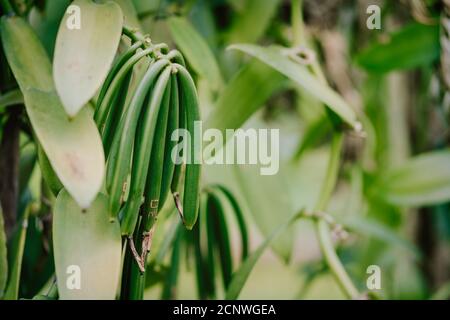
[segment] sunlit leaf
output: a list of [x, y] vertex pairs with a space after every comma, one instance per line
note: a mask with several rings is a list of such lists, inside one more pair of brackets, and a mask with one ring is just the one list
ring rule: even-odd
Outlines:
[[[83, 210], [77, 205], [66, 191], [62, 190], [58, 196], [55, 204], [53, 226], [53, 241], [58, 291], [61, 299], [114, 299], [116, 294], [119, 281], [121, 266], [121, 233], [118, 221], [110, 222], [110, 217], [108, 211], [108, 198], [100, 193], [89, 209]], [[71, 290], [71, 285], [76, 286], [79, 278], [80, 289]]]
[[392, 34], [386, 42], [379, 42], [371, 45], [357, 56], [357, 62], [363, 67], [369, 71], [374, 72], [386, 72], [397, 69], [409, 69], [418, 67], [428, 65], [437, 59], [440, 54], [439, 29], [439, 25], [429, 26], [416, 23], [406, 26], [397, 32]]
[[406, 206], [419, 206], [436, 204], [445, 202], [450, 200], [450, 150], [444, 150], [427, 153], [414, 157], [401, 166], [393, 169], [388, 172], [377, 187], [377, 189], [385, 201], [395, 205]]
[[349, 105], [344, 101], [340, 95], [327, 86], [322, 84], [317, 78], [311, 75], [305, 67], [300, 65], [292, 60], [284, 54], [281, 48], [273, 47], [262, 47], [250, 44], [238, 44], [230, 46], [230, 49], [234, 49], [242, 51], [260, 60], [284, 75], [306, 90], [312, 95], [324, 103], [344, 121], [352, 127], [356, 129], [360, 129], [360, 124], [357, 120], [355, 113]]
[[168, 21], [171, 32], [176, 44], [185, 56], [186, 60], [191, 66], [195, 72], [209, 81], [209, 85], [214, 89], [218, 89], [222, 84], [223, 80], [216, 60], [213, 53], [204, 39], [196, 30], [189, 21], [182, 17], [171, 17]]
[[61, 99], [67, 114], [73, 117], [93, 97], [104, 81], [114, 59], [121, 37], [123, 21], [123, 16], [119, 5], [113, 2], [99, 4], [89, 0], [75, 0], [71, 5], [78, 6], [80, 11], [79, 28], [76, 24], [76, 11], [65, 14], [59, 29], [55, 47], [54, 60], [54, 78], [57, 91]]

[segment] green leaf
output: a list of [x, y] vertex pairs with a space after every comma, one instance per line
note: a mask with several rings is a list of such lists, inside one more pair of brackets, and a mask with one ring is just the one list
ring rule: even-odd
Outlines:
[[56, 94], [33, 89], [29, 89], [24, 92], [27, 111], [36, 134], [48, 158], [51, 165], [61, 182], [81, 207], [88, 208], [101, 188], [104, 175], [104, 157], [101, 139], [92, 118], [92, 110], [85, 108], [72, 120], [68, 119]]
[[280, 226], [268, 237], [265, 240], [244, 262], [239, 268], [233, 275], [231, 282], [226, 293], [225, 300], [234, 300], [238, 298], [240, 293], [244, 286], [251, 272], [261, 256], [270, 245], [279, 235], [283, 233], [299, 218], [298, 213], [292, 217], [285, 223]]
[[98, 4], [88, 0], [76, 0], [71, 4], [80, 8], [79, 29], [73, 27], [72, 23], [76, 17], [76, 12], [66, 13], [60, 25], [56, 41], [53, 65], [54, 65], [54, 78], [57, 91], [69, 116], [74, 117], [81, 108], [87, 104], [101, 86], [107, 75], [116, 54], [121, 38], [123, 19], [122, 11], [119, 5], [110, 1], [103, 4]]
[[414, 23], [403, 28], [389, 37], [388, 41], [375, 43], [367, 48], [358, 55], [356, 59], [357, 63], [369, 71], [378, 73], [387, 72], [397, 69], [411, 69], [416, 67], [429, 65], [439, 57], [440, 53], [439, 30], [439, 25], [430, 26]]
[[376, 188], [384, 200], [390, 204], [404, 206], [418, 206], [431, 205], [450, 201], [450, 150], [442, 150], [423, 154], [412, 158], [402, 165], [387, 172], [384, 177]]
[[42, 90], [51, 91], [54, 87], [52, 77], [51, 65], [46, 52], [36, 35], [29, 25], [21, 18], [16, 16], [8, 17], [3, 16], [1, 20], [1, 38], [3, 46], [8, 62], [19, 85], [22, 92], [31, 87]]
[[8, 272], [7, 253], [7, 241], [4, 226], [3, 212], [1, 206], [0, 207], [0, 299], [3, 297], [7, 279]]
[[18, 225], [20, 226], [13, 236], [9, 250], [10, 269], [7, 288], [3, 299], [8, 300], [18, 300], [20, 278], [22, 266], [23, 254], [25, 246], [28, 222], [29, 211], [29, 207], [25, 209], [24, 214], [21, 220]]
[[98, 131], [92, 118], [91, 110], [85, 108], [76, 118], [68, 119], [60, 100], [54, 90], [51, 67], [50, 62], [44, 49], [30, 26], [21, 17], [3, 17], [1, 21], [1, 38], [8, 62], [20, 87], [25, 99], [26, 110], [35, 133], [58, 177], [69, 192], [82, 207], [88, 207], [100, 189], [104, 172], [104, 157], [102, 144]]
[[188, 20], [182, 17], [172, 17], [167, 20], [173, 37], [176, 44], [182, 52], [193, 70], [200, 76], [204, 78], [208, 81], [211, 88], [216, 89], [221, 88], [223, 81], [218, 64], [213, 53], [205, 40], [191, 24]]
[[[114, 299], [118, 288], [121, 266], [121, 233], [118, 221], [110, 222], [108, 210], [108, 198], [100, 193], [92, 205], [88, 210], [83, 210], [77, 205], [66, 191], [62, 190], [57, 198], [54, 210], [53, 233], [53, 241], [58, 292], [61, 299]], [[76, 290], [71, 289], [66, 284], [76, 284], [75, 276], [80, 276], [80, 289]]]
[[266, 0], [262, 1], [258, 0], [248, 0], [246, 1], [240, 1], [239, 12], [234, 20], [227, 38], [228, 43], [245, 42], [255, 42], [259, 40], [266, 30], [275, 14], [279, 4], [282, 1], [276, 0]]
[[239, 44], [228, 47], [234, 49], [242, 51], [260, 60], [284, 75], [293, 81], [329, 107], [333, 111], [345, 122], [355, 129], [360, 129], [360, 124], [357, 120], [355, 113], [349, 105], [343, 100], [341, 96], [329, 87], [324, 85], [303, 66], [295, 62], [283, 53], [283, 49], [278, 47], [262, 47], [250, 44]]
[[227, 129], [236, 129], [242, 126], [246, 121], [253, 114], [275, 93], [286, 87], [288, 82], [285, 77], [275, 70], [255, 59], [244, 66], [229, 82], [226, 86], [218, 99], [214, 108], [208, 118], [205, 126], [208, 128], [215, 128], [224, 131]]
[[37, 34], [42, 43], [50, 57], [54, 56], [53, 55], [58, 28], [67, 8], [70, 4], [71, 0], [61, 0], [57, 1], [46, 1], [45, 6], [41, 12], [36, 5], [31, 10], [29, 16], [29, 22]]

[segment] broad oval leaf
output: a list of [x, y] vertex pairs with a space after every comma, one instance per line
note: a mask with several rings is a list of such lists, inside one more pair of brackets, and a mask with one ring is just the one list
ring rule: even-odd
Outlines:
[[[53, 75], [57, 91], [69, 116], [75, 116], [82, 107], [93, 97], [104, 81], [114, 59], [121, 37], [123, 22], [123, 16], [120, 6], [116, 3], [111, 1], [101, 4], [95, 3], [89, 0], [75, 0], [68, 9], [60, 25], [56, 41], [53, 64], [55, 69]], [[69, 10], [78, 6], [79, 10]]]
[[44, 150], [53, 169], [61, 182], [81, 207], [87, 208], [95, 198], [101, 187], [104, 175], [104, 166], [105, 162], [101, 139], [92, 117], [92, 111], [88, 108], [83, 109], [75, 118], [69, 120], [56, 93], [42, 91], [34, 89], [29, 89], [24, 92], [27, 111], [34, 130]]
[[323, 84], [304, 67], [293, 61], [283, 53], [281, 48], [275, 47], [265, 47], [249, 44], [239, 44], [228, 47], [234, 49], [242, 51], [258, 59], [286, 76], [325, 104], [341, 118], [345, 122], [352, 127], [359, 130], [361, 125], [357, 120], [356, 114], [348, 104], [333, 90], [329, 87]]
[[286, 87], [288, 80], [281, 74], [272, 68], [257, 60], [252, 60], [241, 69], [230, 81], [224, 89], [216, 103], [215, 107], [211, 112], [206, 123], [206, 128], [215, 128], [224, 131], [227, 129], [236, 129], [242, 126], [251, 115], [255, 112], [276, 92]]
[[409, 206], [419, 206], [436, 204], [445, 202], [450, 200], [450, 150], [445, 150], [426, 153], [413, 158], [401, 166], [393, 169], [388, 172], [377, 187], [378, 192], [380, 192], [383, 199], [388, 202], [394, 205]]
[[367, 48], [357, 56], [356, 62], [369, 71], [380, 73], [391, 71], [397, 69], [409, 69], [430, 64], [438, 58], [440, 54], [439, 29], [439, 25], [431, 26], [416, 23], [405, 27], [399, 31], [391, 35], [388, 41], [376, 43]]
[[189, 21], [181, 17], [171, 17], [168, 21], [172, 36], [176, 44], [184, 54], [188, 62], [197, 74], [206, 79], [207, 79], [212, 89], [216, 89], [220, 88], [223, 82], [222, 76], [218, 65], [214, 55], [204, 38], [196, 30]]
[[[121, 233], [118, 221], [110, 222], [108, 210], [108, 198], [100, 193], [90, 208], [86, 210], [80, 208], [65, 190], [62, 190], [58, 196], [55, 205], [53, 223], [53, 241], [57, 281], [59, 297], [63, 299], [114, 299], [118, 288], [121, 266]], [[70, 285], [76, 285], [78, 275], [80, 288], [75, 291]]]
[[104, 172], [104, 157], [102, 143], [97, 129], [88, 108], [70, 121], [67, 116], [59, 98], [54, 90], [51, 65], [45, 50], [29, 25], [21, 17], [3, 17], [1, 21], [1, 38], [4, 50], [9, 64], [24, 96], [27, 113], [34, 131], [46, 154], [54, 170], [64, 186], [82, 207], [88, 207], [100, 189]]

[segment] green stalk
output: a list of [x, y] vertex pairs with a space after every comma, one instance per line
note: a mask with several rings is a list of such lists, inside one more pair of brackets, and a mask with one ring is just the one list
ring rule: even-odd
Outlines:
[[[324, 220], [320, 219], [315, 222], [316, 230], [318, 237], [321, 250], [328, 265], [338, 284], [348, 299], [353, 299], [358, 297], [359, 293], [343, 266], [339, 258], [336, 253], [330, 236], [330, 232], [328, 224]], [[325, 210], [330, 199], [337, 180], [339, 168], [339, 161], [343, 143], [343, 133], [339, 132], [335, 132], [332, 141], [330, 157], [325, 179], [319, 199], [314, 207], [314, 211], [321, 211]]]
[[292, 0], [291, 5], [291, 17], [293, 37], [293, 46], [295, 47], [305, 43], [304, 26], [303, 22], [302, 5], [303, 0]]
[[[319, 219], [314, 222], [321, 250], [326, 262], [337, 282], [347, 298], [352, 299], [359, 297], [359, 293], [346, 271], [335, 251], [333, 243], [330, 236], [330, 232], [328, 224], [323, 219]], [[339, 170], [339, 162], [343, 144], [343, 133], [334, 129], [330, 154], [325, 180], [318, 200], [314, 207], [314, 211], [325, 211], [336, 184]], [[292, 16], [291, 14], [293, 32], [294, 36], [293, 45], [297, 46], [302, 44], [306, 45], [304, 30], [304, 26], [302, 14], [302, 0], [292, 0]], [[308, 68], [322, 83], [327, 84], [326, 78], [316, 58]]]
[[[145, 281], [145, 274], [140, 270], [136, 261], [133, 256], [131, 258], [131, 264], [129, 272], [129, 279], [128, 286], [129, 293], [128, 300], [143, 300]], [[140, 222], [136, 229], [135, 235], [132, 240], [130, 239], [129, 241], [134, 241], [138, 254], [141, 254], [143, 249], [142, 243], [142, 239], [141, 237], [143, 233], [143, 221]], [[143, 255], [142, 257], [146, 258], [146, 255]], [[144, 261], [144, 266], [146, 265], [146, 261]]]
[[122, 33], [131, 39], [132, 43], [134, 43], [138, 41], [143, 41], [144, 39], [145, 38], [141, 35], [134, 29], [127, 26], [123, 26]]

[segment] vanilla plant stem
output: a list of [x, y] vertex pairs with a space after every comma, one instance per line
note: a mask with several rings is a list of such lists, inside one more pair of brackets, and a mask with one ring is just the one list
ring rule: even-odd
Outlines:
[[[328, 224], [322, 219], [318, 219], [315, 223], [316, 231], [318, 236], [320, 247], [328, 266], [342, 290], [348, 299], [352, 299], [357, 298], [360, 294], [352, 282], [335, 251], [333, 243], [330, 236], [330, 232]], [[326, 208], [336, 183], [339, 169], [339, 162], [343, 141], [343, 134], [340, 132], [335, 132], [333, 137], [328, 165], [325, 179], [319, 199], [314, 209], [316, 211], [324, 211]]]
[[[345, 269], [336, 253], [330, 234], [330, 230], [328, 224], [322, 219], [317, 219], [315, 223], [316, 230], [321, 250], [326, 262], [337, 282], [347, 298], [354, 299], [358, 297], [359, 293]], [[338, 175], [341, 152], [343, 144], [343, 133], [334, 129], [330, 154], [326, 175], [319, 198], [314, 208], [314, 211], [325, 211], [332, 194], [335, 187]], [[302, 7], [302, 0], [292, 0], [291, 14], [293, 34], [293, 46], [306, 45], [304, 30]], [[309, 69], [323, 84], [328, 85], [324, 74], [316, 57], [315, 57]]]

